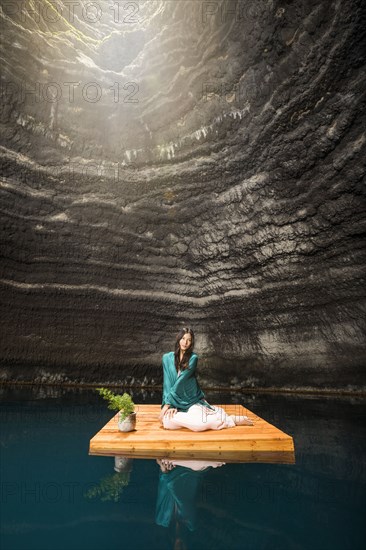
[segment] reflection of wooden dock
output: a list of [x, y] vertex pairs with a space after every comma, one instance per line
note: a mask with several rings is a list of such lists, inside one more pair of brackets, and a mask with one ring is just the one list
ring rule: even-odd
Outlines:
[[117, 414], [90, 440], [89, 454], [106, 456], [119, 455], [137, 458], [162, 458], [219, 460], [227, 462], [258, 462], [295, 463], [293, 438], [240, 405], [220, 405], [229, 414], [246, 415], [255, 422], [253, 426], [236, 426], [232, 428], [220, 430], [210, 430], [202, 432], [193, 432], [185, 428], [177, 430], [164, 430], [159, 422], [160, 405], [136, 405], [137, 419], [136, 431], [125, 433], [118, 431]]

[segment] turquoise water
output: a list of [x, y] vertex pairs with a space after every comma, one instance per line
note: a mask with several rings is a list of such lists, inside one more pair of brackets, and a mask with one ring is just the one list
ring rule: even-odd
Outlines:
[[[212, 403], [241, 403], [295, 438], [296, 464], [227, 464], [198, 473], [181, 466], [163, 475], [155, 460], [134, 460], [120, 473], [114, 470], [114, 458], [88, 456], [89, 440], [113, 414], [92, 390], [72, 390], [2, 387], [1, 392], [1, 502], [0, 545], [2, 550], [37, 550], [150, 549], [225, 550], [238, 549], [269, 550], [304, 549], [355, 550], [363, 548], [366, 542], [365, 515], [365, 462], [364, 423], [365, 401], [360, 398], [256, 394], [205, 394]], [[134, 395], [135, 403], [159, 403], [160, 392]], [[175, 500], [181, 504], [178, 511], [170, 505]]]

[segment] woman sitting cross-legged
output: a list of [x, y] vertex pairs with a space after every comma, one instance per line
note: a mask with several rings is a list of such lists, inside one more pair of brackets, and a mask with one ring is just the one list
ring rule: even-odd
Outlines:
[[197, 354], [193, 353], [194, 343], [194, 334], [192, 328], [184, 328], [177, 334], [174, 352], [165, 353], [162, 358], [163, 368], [163, 392], [162, 407], [160, 415], [160, 421], [165, 429], [177, 429], [185, 427], [193, 431], [216, 430], [233, 427], [237, 425], [253, 425], [252, 421], [246, 416], [229, 415], [220, 407], [210, 405], [206, 400], [196, 378], [196, 370], [198, 359]]

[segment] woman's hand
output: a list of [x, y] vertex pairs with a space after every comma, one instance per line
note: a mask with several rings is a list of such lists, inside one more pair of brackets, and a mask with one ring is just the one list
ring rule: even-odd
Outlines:
[[162, 409], [159, 416], [159, 419], [161, 423], [163, 422], [163, 418], [165, 417], [170, 419], [171, 418], [172, 418], [177, 411], [177, 409], [173, 408], [171, 408], [169, 404], [165, 404]]
[[163, 422], [163, 418], [165, 414], [170, 407], [170, 405], [169, 404], [165, 404], [161, 410], [161, 411], [159, 415], [159, 419], [161, 423]]
[[175, 408], [170, 408], [165, 412], [164, 417], [170, 419], [177, 413], [177, 409]]
[[157, 459], [156, 461], [159, 465], [163, 473], [167, 473], [167, 472], [172, 470], [175, 466], [173, 463], [173, 462], [168, 459]]

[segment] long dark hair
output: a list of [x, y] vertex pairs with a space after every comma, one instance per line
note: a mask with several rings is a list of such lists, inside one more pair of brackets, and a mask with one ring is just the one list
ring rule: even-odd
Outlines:
[[[177, 333], [174, 353], [175, 357], [175, 364], [176, 370], [184, 370], [188, 368], [189, 361], [194, 349], [194, 334], [193, 330], [189, 327], [184, 327]], [[184, 353], [181, 362], [180, 359], [180, 347], [179, 343], [182, 337], [187, 333], [191, 335], [192, 340], [191, 345]]]

